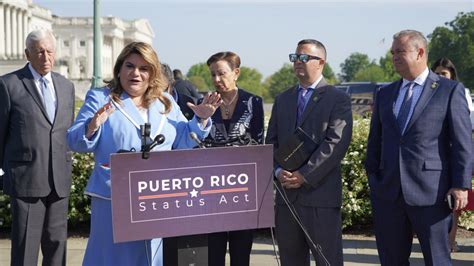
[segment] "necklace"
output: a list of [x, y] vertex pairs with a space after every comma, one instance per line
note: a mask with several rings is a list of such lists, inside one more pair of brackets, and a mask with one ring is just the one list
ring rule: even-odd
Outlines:
[[223, 103], [222, 106], [224, 110], [224, 115], [225, 113], [226, 118], [230, 118], [230, 108], [232, 104], [236, 99], [238, 94], [238, 92], [236, 92], [232, 99], [231, 99], [227, 104], [223, 98], [222, 99]]

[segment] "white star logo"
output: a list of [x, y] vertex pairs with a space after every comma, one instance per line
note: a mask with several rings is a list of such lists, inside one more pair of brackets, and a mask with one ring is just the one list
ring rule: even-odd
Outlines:
[[191, 196], [191, 198], [196, 197], [197, 197], [198, 191], [194, 189], [193, 190], [189, 192]]

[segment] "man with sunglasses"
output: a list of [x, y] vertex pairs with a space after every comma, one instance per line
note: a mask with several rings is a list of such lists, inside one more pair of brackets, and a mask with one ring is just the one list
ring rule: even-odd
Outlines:
[[340, 164], [348, 148], [351, 139], [352, 127], [351, 101], [348, 95], [332, 86], [327, 84], [322, 74], [326, 59], [326, 49], [321, 42], [311, 39], [306, 39], [299, 42], [295, 53], [288, 56], [293, 65], [294, 72], [299, 82], [296, 86], [292, 87], [277, 96], [274, 103], [267, 133], [266, 142], [274, 145], [274, 150], [278, 152], [280, 147], [284, 147], [294, 135], [295, 129], [299, 127], [317, 143], [317, 147], [306, 162], [296, 170], [290, 171], [276, 164], [275, 173], [278, 189], [282, 193], [277, 193], [275, 218], [278, 243], [282, 266], [289, 265], [310, 265], [310, 249], [317, 265], [343, 265], [341, 217], [342, 189], [342, 182]]

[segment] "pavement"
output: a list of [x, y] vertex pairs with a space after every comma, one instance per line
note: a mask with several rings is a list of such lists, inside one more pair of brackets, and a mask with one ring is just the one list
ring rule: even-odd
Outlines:
[[[356, 235], [343, 235], [343, 243], [344, 265], [354, 266], [358, 265], [379, 265], [378, 258], [374, 236]], [[255, 239], [251, 255], [251, 266], [275, 266], [279, 265], [276, 260], [271, 238], [267, 237], [259, 237]], [[458, 238], [457, 241], [461, 251], [452, 254], [453, 264], [455, 266], [474, 265], [474, 238]], [[82, 260], [87, 242], [87, 238], [72, 237], [68, 239], [67, 266], [77, 266], [81, 265]], [[0, 239], [0, 265], [10, 265], [10, 239]], [[411, 265], [424, 265], [423, 259], [418, 241], [415, 238], [410, 261]], [[227, 261], [226, 265], [230, 265], [227, 255]], [[315, 265], [314, 260], [311, 265]]]

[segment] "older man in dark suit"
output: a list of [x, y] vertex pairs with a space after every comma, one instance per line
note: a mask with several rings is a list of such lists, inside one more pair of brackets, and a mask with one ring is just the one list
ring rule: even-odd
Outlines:
[[[276, 165], [275, 175], [278, 180], [278, 187], [282, 194], [277, 193], [276, 216], [276, 230], [282, 265], [297, 265], [302, 266], [310, 264], [309, 249], [313, 255], [318, 265], [343, 265], [341, 218], [342, 188], [340, 164], [350, 143], [352, 131], [351, 99], [345, 93], [326, 83], [322, 75], [323, 70], [326, 59], [326, 50], [323, 44], [316, 40], [308, 39], [299, 42], [295, 53], [290, 55], [290, 60], [293, 64], [294, 72], [300, 83], [285, 91], [276, 97], [273, 107], [266, 139], [266, 143], [274, 145], [274, 149], [278, 150], [286, 144], [292, 137], [296, 127], [301, 127], [317, 144], [317, 148], [313, 151], [308, 160], [298, 170], [290, 171]], [[285, 199], [289, 204], [285, 206]], [[295, 217], [290, 211], [294, 211]]]
[[55, 56], [55, 39], [50, 31], [39, 30], [31, 32], [27, 37], [25, 53], [29, 62], [24, 68], [1, 77], [0, 82], [0, 163], [5, 173], [4, 180], [4, 190], [11, 198], [12, 220], [11, 247], [11, 265], [37, 265], [38, 255], [40, 245], [43, 255], [43, 265], [66, 265], [67, 214], [71, 180], [71, 153], [67, 150], [66, 137], [66, 130], [72, 125], [74, 113], [74, 85], [59, 74], [52, 72]]
[[430, 71], [427, 66], [428, 57], [427, 40], [419, 31], [405, 30], [394, 35], [391, 51], [395, 68], [402, 78], [381, 89], [377, 94], [368, 141], [366, 168], [369, 180], [377, 245], [380, 259], [382, 265], [408, 265], [414, 231], [419, 240], [426, 265], [451, 265], [448, 233], [452, 217], [446, 199], [448, 195], [453, 197], [453, 209], [461, 209], [467, 205], [467, 189], [471, 187], [471, 127], [464, 87], [461, 83], [443, 78]]

